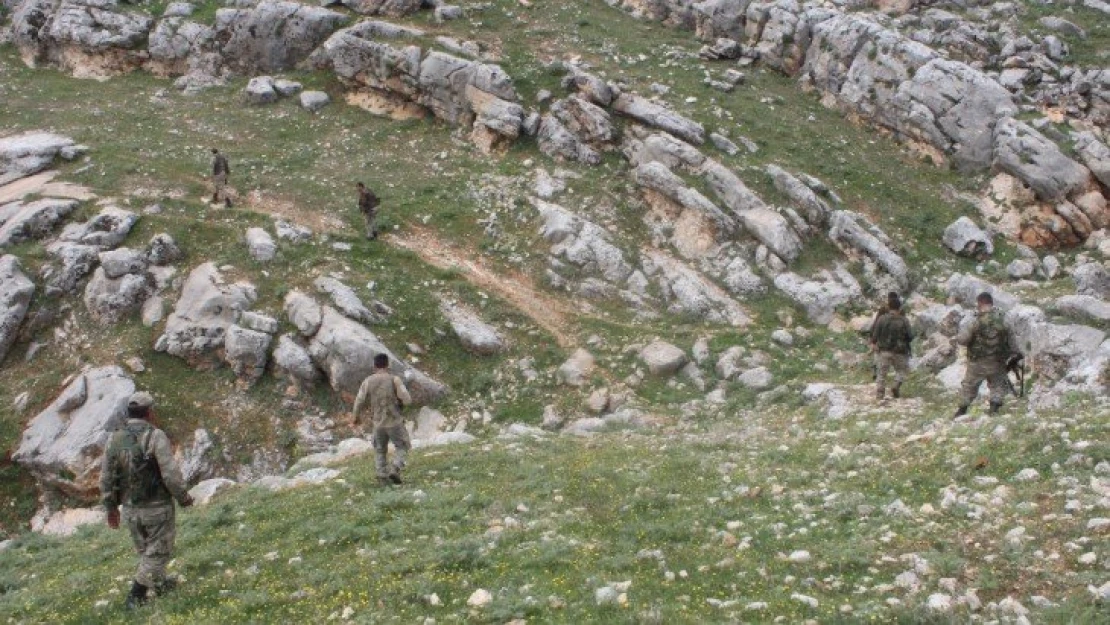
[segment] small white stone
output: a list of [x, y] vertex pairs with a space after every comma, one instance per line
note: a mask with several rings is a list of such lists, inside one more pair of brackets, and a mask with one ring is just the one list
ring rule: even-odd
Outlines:
[[1081, 555], [1078, 559], [1079, 564], [1088, 565], [1094, 564], [1097, 560], [1097, 556], [1096, 553], [1092, 552], [1088, 552]]
[[469, 598], [466, 604], [471, 607], [483, 607], [489, 604], [492, 600], [492, 596], [489, 591], [480, 588], [474, 591]]
[[949, 595], [941, 593], [934, 593], [929, 596], [926, 602], [926, 606], [929, 610], [937, 612], [946, 613], [951, 612], [953, 604], [952, 599]]
[[811, 560], [811, 554], [806, 550], [796, 550], [788, 556], [787, 560], [792, 563], [803, 563], [807, 562]]

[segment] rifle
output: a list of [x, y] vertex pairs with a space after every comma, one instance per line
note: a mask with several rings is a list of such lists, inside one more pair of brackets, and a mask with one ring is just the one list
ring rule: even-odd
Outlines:
[[[1020, 354], [1015, 354], [1008, 359], [1006, 363], [1006, 379], [1010, 390], [1016, 397], [1024, 397], [1025, 385], [1025, 363], [1024, 356]], [[1014, 374], [1017, 380], [1018, 387], [1016, 388], [1010, 377], [1011, 372]]]

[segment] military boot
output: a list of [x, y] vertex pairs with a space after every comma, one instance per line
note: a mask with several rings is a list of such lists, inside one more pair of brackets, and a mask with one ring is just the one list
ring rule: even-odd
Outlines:
[[900, 398], [900, 384], [896, 384], [891, 388], [891, 393], [892, 397], [896, 399]]
[[403, 483], [399, 470], [395, 470], [389, 474], [388, 478], [390, 482], [394, 485], [400, 485]]
[[155, 591], [157, 596], [162, 596], [176, 589], [178, 584], [177, 579], [172, 577], [167, 577], [159, 583], [155, 585]]
[[147, 597], [148, 587], [137, 582], [133, 581], [130, 591], [125, 603], [125, 607], [130, 610], [136, 609], [144, 605], [148, 601]]
[[214, 193], [210, 201], [210, 204], [218, 204], [219, 201], [217, 193]]
[[229, 198], [225, 198], [225, 207], [229, 209], [232, 208], [232, 202]]
[[960, 404], [952, 418], [957, 418], [966, 414], [969, 408], [969, 404]]
[[1002, 402], [990, 401], [989, 414], [997, 414], [1000, 410], [1002, 406]]

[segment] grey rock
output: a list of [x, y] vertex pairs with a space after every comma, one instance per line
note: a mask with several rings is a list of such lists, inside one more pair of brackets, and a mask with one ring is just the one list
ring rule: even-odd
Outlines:
[[[146, 13], [115, 10], [117, 6], [114, 1], [94, 0], [26, 0], [17, 7], [12, 17], [13, 40], [19, 49], [23, 58], [30, 64], [57, 64], [81, 77], [99, 78], [128, 71], [141, 59], [140, 49], [147, 39], [154, 20]], [[101, 63], [83, 64], [83, 58], [101, 56]], [[67, 50], [79, 51], [76, 55], [63, 54]]]
[[247, 230], [245, 236], [250, 256], [257, 261], [262, 262], [269, 262], [276, 256], [277, 250], [277, 246], [274, 240], [266, 230], [256, 227], [252, 227]]
[[302, 91], [303, 87], [301, 83], [287, 79], [277, 78], [272, 81], [273, 89], [277, 92], [279, 96], [286, 97], [296, 95]]
[[987, 292], [991, 294], [996, 308], [1005, 313], [1019, 303], [1017, 298], [1011, 294], [991, 284], [971, 275], [958, 273], [950, 276], [946, 283], [946, 290], [950, 299], [963, 306], [972, 309], [976, 307], [976, 299], [980, 293]]
[[505, 350], [505, 341], [496, 329], [483, 321], [471, 311], [459, 305], [443, 302], [441, 306], [441, 312], [448, 321], [455, 335], [466, 350], [472, 353], [485, 356], [497, 354]]
[[273, 367], [276, 373], [302, 387], [311, 387], [320, 377], [320, 371], [316, 368], [306, 347], [300, 344], [292, 334], [284, 334], [279, 338], [277, 346], [272, 355]]
[[1001, 171], [1008, 173], [1027, 183], [1042, 200], [1058, 200], [1085, 186], [1089, 178], [1088, 170], [1067, 156], [1052, 142], [1026, 124], [1009, 117], [998, 122], [994, 129], [994, 166]]
[[772, 332], [771, 337], [772, 340], [784, 346], [792, 346], [794, 342], [794, 337], [788, 330], [780, 328]]
[[435, 8], [434, 15], [436, 21], [441, 22], [452, 21], [462, 19], [465, 15], [463, 10], [461, 7], [453, 5], [440, 5]]
[[700, 124], [682, 116], [668, 108], [637, 95], [629, 93], [623, 93], [612, 102], [612, 108], [617, 112], [632, 118], [644, 124], [667, 132], [687, 142], [699, 145], [705, 142], [705, 128]]
[[379, 317], [366, 307], [353, 289], [336, 279], [324, 276], [314, 280], [314, 285], [317, 290], [328, 295], [337, 309], [346, 316], [357, 321], [372, 323], [378, 321]]
[[833, 209], [807, 185], [801, 180], [780, 167], [772, 164], [765, 168], [766, 173], [771, 177], [775, 187], [787, 196], [797, 206], [801, 208], [807, 222], [814, 227], [824, 227], [828, 222]]
[[1050, 380], [1059, 380], [1073, 374], [1086, 358], [1097, 351], [1106, 338], [1106, 332], [1083, 325], [1065, 325], [1049, 323], [1031, 324], [1028, 341], [1022, 345], [1038, 374]]
[[258, 76], [251, 79], [245, 87], [243, 92], [245, 100], [248, 104], [259, 105], [274, 103], [279, 99], [279, 94], [275, 87], [273, 78], [269, 76]]
[[644, 272], [658, 284], [661, 296], [668, 306], [668, 312], [678, 315], [686, 315], [712, 323], [743, 327], [749, 325], [753, 321], [743, 307], [726, 292], [699, 272], [677, 259], [658, 251], [650, 250], [644, 252], [643, 262]]
[[1073, 272], [1073, 279], [1075, 283], [1077, 294], [1097, 297], [1105, 300], [1110, 298], [1110, 272], [1101, 263], [1089, 262], [1077, 267]]
[[557, 117], [550, 115], [543, 115], [540, 120], [537, 132], [537, 143], [542, 153], [552, 158], [579, 162], [589, 165], [598, 165], [601, 161], [601, 154], [594, 148], [580, 141]]
[[1043, 258], [1041, 262], [1043, 272], [1046, 278], [1050, 280], [1056, 278], [1059, 274], [1061, 267], [1060, 261], [1054, 255], [1048, 255]]
[[737, 377], [737, 381], [746, 387], [753, 389], [760, 390], [768, 388], [772, 385], [773, 379], [772, 373], [765, 367], [757, 367], [743, 372]]
[[20, 327], [25, 317], [35, 290], [35, 285], [24, 273], [18, 258], [12, 255], [0, 256], [0, 363], [2, 363], [7, 353], [16, 339]]
[[198, 483], [189, 490], [190, 495], [194, 501], [194, 505], [203, 507], [208, 505], [222, 492], [224, 492], [236, 486], [236, 482], [226, 478], [211, 478]]
[[583, 349], [579, 348], [558, 368], [556, 376], [561, 384], [576, 387], [580, 387], [586, 384], [595, 367], [595, 360], [592, 354]]
[[731, 156], [737, 155], [740, 151], [740, 147], [738, 146], [727, 137], [721, 134], [714, 132], [709, 135], [709, 139], [717, 149]]
[[1031, 262], [1023, 259], [1016, 259], [1006, 266], [1007, 275], [1013, 279], [1025, 279], [1031, 277], [1035, 271], [1035, 268]]
[[737, 346], [731, 346], [721, 353], [715, 365], [715, 371], [718, 377], [723, 380], [730, 380], [734, 378], [742, 371], [741, 362], [744, 355], [744, 348]]
[[684, 351], [672, 344], [662, 341], [656, 340], [641, 349], [639, 355], [641, 360], [653, 376], [669, 376], [679, 371], [687, 361], [687, 357]]
[[322, 321], [323, 309], [314, 299], [299, 291], [294, 290], [288, 293], [284, 302], [284, 310], [289, 320], [304, 337], [310, 337], [317, 332]]
[[956, 254], [971, 257], [978, 257], [984, 255], [991, 255], [993, 251], [993, 244], [991, 236], [979, 227], [969, 218], [965, 216], [958, 219], [947, 227], [943, 233], [942, 240], [945, 246]]
[[304, 60], [334, 32], [349, 20], [341, 13], [293, 2], [264, 0], [253, 7], [241, 9], [221, 9], [217, 11], [214, 27], [217, 39], [223, 42], [221, 49], [222, 55], [231, 68], [244, 73], [273, 72], [292, 69]]
[[850, 211], [836, 211], [831, 215], [829, 237], [833, 241], [850, 247], [868, 256], [895, 280], [900, 290], [908, 290], [910, 283], [909, 269], [904, 260], [892, 248], [894, 243], [884, 232], [861, 215]]
[[1084, 163], [1101, 183], [1110, 188], [1110, 148], [1096, 137], [1093, 132], [1079, 132], [1075, 142], [1075, 148]]
[[230, 324], [227, 328], [224, 339], [224, 359], [229, 364], [236, 375], [241, 379], [252, 383], [257, 380], [264, 374], [268, 358], [268, 351], [272, 338], [271, 334], [245, 328], [235, 324]]
[[187, 17], [193, 14], [194, 8], [193, 4], [186, 2], [170, 2], [163, 12], [163, 18], [176, 17]]
[[242, 311], [239, 316], [236, 323], [243, 328], [269, 334], [276, 334], [279, 328], [279, 323], [277, 319], [256, 312], [246, 311]]
[[1054, 35], [1048, 35], [1041, 41], [1041, 46], [1045, 54], [1049, 59], [1059, 62], [1067, 58], [1070, 54], [1070, 47], [1062, 40]]
[[802, 240], [783, 215], [769, 208], [753, 208], [735, 214], [742, 227], [777, 256], [787, 263], [793, 262], [800, 254], [803, 248]]
[[697, 170], [707, 165], [709, 161], [699, 149], [667, 133], [653, 132], [641, 137], [634, 130], [625, 139], [622, 150], [632, 166], [637, 166], [652, 162], [658, 162], [671, 169]]
[[857, 281], [842, 266], [833, 271], [822, 270], [812, 280], [790, 272], [782, 272], [773, 279], [775, 287], [806, 310], [807, 315], [814, 323], [827, 324], [834, 319], [836, 308], [862, 298], [862, 291]]
[[549, 405], [544, 408], [542, 420], [542, 427], [544, 430], [553, 431], [560, 429], [566, 421], [553, 405]]
[[85, 289], [84, 298], [85, 305], [93, 319], [103, 324], [116, 324], [126, 316], [139, 311], [145, 301], [154, 291], [153, 279], [147, 273], [135, 274], [124, 274], [117, 278], [109, 278], [102, 265], [95, 270]]
[[300, 105], [306, 110], [313, 112], [319, 111], [330, 103], [330, 98], [327, 93], [320, 91], [305, 91], [300, 94]]
[[136, 389], [131, 377], [120, 367], [109, 366], [91, 369], [77, 376], [48, 407], [30, 421], [23, 433], [21, 441], [12, 459], [31, 472], [42, 489], [90, 502], [99, 499], [99, 474], [101, 454], [110, 432], [122, 424], [126, 414], [126, 401]]
[[1080, 317], [1085, 317], [1095, 322], [1110, 323], [1110, 303], [1103, 299], [1089, 295], [1069, 295], [1058, 298], [1055, 302], [1055, 307], [1061, 312]]
[[77, 146], [71, 138], [51, 133], [39, 131], [31, 131], [0, 138], [0, 185], [4, 185], [14, 180], [40, 172], [50, 167], [56, 159], [61, 157], [63, 150]]
[[142, 324], [146, 327], [152, 327], [165, 318], [165, 301], [160, 295], [151, 295], [143, 304], [140, 310], [140, 316]]
[[110, 279], [116, 279], [128, 274], [139, 274], [145, 271], [147, 267], [147, 260], [144, 252], [129, 248], [118, 248], [110, 251], [100, 252], [98, 257], [100, 265], [103, 269], [106, 277]]
[[99, 261], [99, 248], [95, 246], [83, 245], [61, 241], [49, 244], [46, 249], [47, 253], [61, 262], [61, 267], [51, 276], [47, 286], [47, 294], [61, 293], [70, 294], [75, 292], [80, 281], [94, 269]]
[[617, 94], [611, 85], [595, 75], [570, 67], [568, 76], [564, 78], [563, 83], [566, 88], [575, 90], [579, 94], [594, 104], [604, 107], [610, 106]]
[[395, 18], [408, 16], [418, 11], [423, 4], [421, 0], [342, 0], [342, 3], [353, 11], [362, 15], [380, 15]]
[[1072, 22], [1057, 16], [1045, 16], [1038, 20], [1040, 25], [1050, 30], [1079, 38], [1086, 38], [1086, 32], [1080, 27]]
[[76, 209], [79, 203], [74, 200], [66, 200], [47, 198], [24, 203], [20, 200], [0, 206], [0, 249], [29, 240], [40, 239], [48, 235], [56, 225]]
[[255, 288], [246, 282], [228, 285], [213, 263], [207, 262], [195, 267], [186, 279], [173, 312], [168, 319], [163, 334], [156, 342], [155, 349], [184, 359], [194, 366], [209, 367], [219, 362], [217, 351], [224, 346], [224, 339], [228, 328], [240, 312], [248, 309], [257, 297]]
[[147, 49], [151, 62], [151, 71], [162, 74], [185, 74], [194, 72], [212, 75], [217, 73], [222, 60], [217, 61], [215, 33], [210, 26], [172, 16], [161, 20], [150, 34]]
[[737, 232], [736, 221], [698, 191], [687, 186], [683, 180], [660, 162], [649, 162], [637, 166], [632, 172], [632, 178], [637, 184], [660, 194], [684, 209], [694, 211], [710, 221], [723, 236]]
[[160, 266], [164, 266], [172, 264], [179, 261], [184, 258], [184, 254], [170, 235], [166, 233], [160, 233], [151, 238], [146, 256], [147, 260], [151, 265]]
[[218, 453], [211, 435], [206, 429], [199, 428], [194, 431], [191, 444], [186, 445], [182, 444], [175, 456], [177, 457], [182, 475], [186, 482], [196, 482], [210, 476], [215, 470], [213, 463]]
[[108, 206], [95, 216], [86, 222], [66, 225], [60, 236], [60, 240], [87, 245], [97, 246], [104, 249], [110, 249], [116, 247], [122, 243], [139, 219], [135, 213], [112, 206]]
[[295, 244], [302, 244], [311, 241], [313, 233], [309, 228], [281, 220], [275, 220], [275, 231], [278, 239], [290, 241]]
[[607, 111], [599, 106], [577, 95], [555, 101], [550, 108], [551, 114], [558, 118], [563, 124], [579, 141], [589, 144], [600, 144], [610, 142], [615, 138], [616, 131]]
[[741, 57], [743, 50], [741, 46], [737, 41], [727, 38], [717, 38], [713, 45], [703, 46], [699, 52], [700, 57], [707, 60], [735, 60]]
[[394, 355], [373, 332], [329, 307], [324, 306], [320, 326], [309, 342], [308, 349], [313, 361], [326, 375], [333, 390], [353, 398], [362, 381], [373, 371], [373, 360], [376, 354], [386, 354], [390, 359], [390, 368], [393, 374], [403, 378], [416, 405], [433, 404], [447, 394], [447, 387], [406, 363]]

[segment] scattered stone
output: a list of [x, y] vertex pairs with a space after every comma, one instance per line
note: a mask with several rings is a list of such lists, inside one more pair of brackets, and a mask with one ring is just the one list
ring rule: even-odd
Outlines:
[[261, 105], [275, 103], [279, 98], [279, 94], [275, 87], [273, 78], [269, 76], [258, 76], [251, 79], [248, 83], [243, 92], [245, 101], [249, 104], [254, 105]]
[[669, 343], [657, 340], [640, 350], [640, 358], [648, 368], [650, 374], [658, 376], [670, 376], [680, 370], [687, 361], [686, 354], [679, 348]]
[[956, 254], [976, 258], [983, 256], [990, 256], [993, 252], [993, 244], [991, 236], [981, 229], [969, 217], [961, 217], [946, 228], [942, 238], [944, 245]]
[[1016, 259], [1008, 264], [1006, 270], [1009, 277], [1016, 280], [1026, 279], [1032, 276], [1035, 271], [1033, 264], [1027, 260], [1021, 259]]
[[492, 601], [492, 596], [490, 592], [484, 589], [476, 589], [470, 596], [467, 601], [467, 605], [471, 607], [480, 608], [484, 607]]
[[153, 236], [149, 244], [146, 256], [148, 262], [153, 265], [160, 266], [164, 266], [172, 264], [182, 259], [184, 255], [172, 237], [166, 233], [161, 233]]
[[246, 230], [246, 241], [250, 255], [255, 260], [261, 262], [269, 262], [275, 257], [277, 250], [277, 246], [273, 239], [267, 231], [261, 228], [253, 227]]
[[32, 297], [35, 291], [35, 285], [24, 273], [18, 258], [13, 255], [5, 255], [0, 258], [0, 363], [2, 363], [8, 351], [17, 338], [20, 327], [28, 311]]
[[502, 352], [505, 348], [505, 341], [497, 330], [483, 321], [475, 314], [462, 306], [443, 302], [441, 306], [441, 312], [448, 321], [454, 333], [465, 349], [475, 354], [486, 356], [493, 355]]
[[559, 367], [556, 374], [559, 382], [569, 386], [580, 387], [586, 384], [595, 367], [595, 360], [592, 354], [580, 347]]
[[326, 106], [330, 103], [330, 96], [326, 93], [322, 91], [305, 91], [300, 94], [300, 105], [306, 110], [312, 112], [317, 112]]
[[198, 483], [189, 490], [189, 494], [193, 497], [195, 505], [202, 506], [206, 506], [220, 493], [233, 487], [237, 484], [232, 480], [224, 478], [212, 478]]
[[769, 388], [773, 381], [773, 374], [765, 367], [758, 367], [742, 372], [736, 380], [746, 387], [758, 390]]

